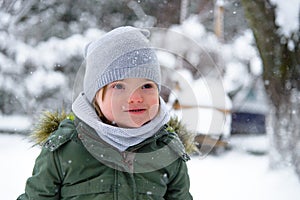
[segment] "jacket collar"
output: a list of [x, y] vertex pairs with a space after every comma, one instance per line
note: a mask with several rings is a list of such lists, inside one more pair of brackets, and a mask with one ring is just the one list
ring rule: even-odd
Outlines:
[[[170, 137], [171, 135], [167, 131], [167, 125], [164, 125], [154, 136], [147, 139], [141, 143], [137, 145], [133, 146], [129, 148], [123, 152], [119, 152], [118, 150], [107, 143], [100, 138], [94, 129], [89, 126], [79, 119], [77, 117], [74, 122], [78, 133], [78, 136], [85, 147], [91, 154], [95, 158], [100, 162], [110, 167], [120, 171], [124, 171], [132, 173], [141, 173], [154, 171], [165, 167], [169, 165], [180, 157], [187, 156], [182, 148], [184, 148], [182, 143], [180, 143], [182, 146], [177, 146], [179, 141], [178, 137]], [[180, 148], [181, 150], [177, 149]]]

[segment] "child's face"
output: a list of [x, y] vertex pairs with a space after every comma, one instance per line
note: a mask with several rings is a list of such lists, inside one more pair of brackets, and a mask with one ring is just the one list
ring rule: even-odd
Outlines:
[[99, 91], [96, 96], [96, 100], [104, 116], [110, 121], [116, 123], [120, 127], [128, 128], [139, 127], [151, 120], [157, 115], [159, 108], [159, 95], [157, 86], [154, 82], [147, 79], [141, 78], [130, 78], [122, 80], [111, 83], [106, 86], [105, 94], [103, 94], [103, 90]]

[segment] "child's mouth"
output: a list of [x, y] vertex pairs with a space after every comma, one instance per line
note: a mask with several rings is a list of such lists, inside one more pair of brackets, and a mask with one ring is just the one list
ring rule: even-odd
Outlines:
[[131, 109], [129, 110], [128, 111], [128, 112], [133, 113], [140, 113], [146, 111], [146, 109]]

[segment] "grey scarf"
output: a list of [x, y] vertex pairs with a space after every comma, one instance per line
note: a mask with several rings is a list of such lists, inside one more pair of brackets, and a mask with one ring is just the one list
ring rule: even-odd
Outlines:
[[82, 120], [96, 131], [100, 138], [117, 149], [122, 152], [126, 150], [129, 147], [138, 144], [148, 138], [152, 136], [165, 124], [169, 121], [170, 117], [164, 100], [160, 97], [160, 108], [159, 112], [156, 117], [146, 124], [138, 128], [122, 128], [113, 126], [102, 122], [96, 113], [95, 110], [89, 102], [84, 94], [82, 92], [77, 98], [72, 105], [72, 109], [75, 115]]

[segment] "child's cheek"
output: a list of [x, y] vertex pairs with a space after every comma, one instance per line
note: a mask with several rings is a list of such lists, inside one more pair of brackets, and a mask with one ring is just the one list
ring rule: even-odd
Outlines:
[[151, 104], [150, 109], [150, 117], [153, 118], [158, 113], [159, 109], [159, 100], [157, 96], [157, 98], [152, 96], [150, 101], [149, 102], [150, 106]]

